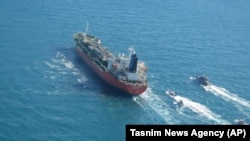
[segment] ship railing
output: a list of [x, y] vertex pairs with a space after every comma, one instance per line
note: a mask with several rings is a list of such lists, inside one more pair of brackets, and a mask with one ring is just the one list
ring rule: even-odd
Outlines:
[[97, 59], [92, 59], [94, 64], [102, 71], [108, 71], [106, 67], [101, 63], [103, 62], [101, 62]]
[[135, 85], [142, 86], [146, 85], [148, 83], [145, 81], [140, 81], [126, 80], [118, 80], [121, 82], [127, 84], [131, 84]]
[[127, 84], [135, 85], [140, 86], [146, 86], [147, 85], [147, 81], [146, 80], [144, 81], [134, 82], [130, 82], [126, 80], [118, 80], [121, 82]]

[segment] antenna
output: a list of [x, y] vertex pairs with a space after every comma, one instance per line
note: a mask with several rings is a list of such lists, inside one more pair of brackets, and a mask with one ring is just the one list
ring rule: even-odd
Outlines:
[[88, 25], [89, 27], [88, 21], [86, 25], [85, 35], [87, 35], [88, 29]]
[[133, 46], [132, 46], [128, 48], [129, 52], [129, 56], [131, 56], [133, 54], [134, 48]]

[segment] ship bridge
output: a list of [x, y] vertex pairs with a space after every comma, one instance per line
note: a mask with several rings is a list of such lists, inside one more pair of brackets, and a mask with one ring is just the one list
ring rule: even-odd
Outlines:
[[109, 58], [108, 63], [108, 69], [112, 74], [116, 76], [116, 78], [122, 81], [125, 81], [133, 83], [135, 82], [142, 83], [146, 81], [146, 74], [147, 68], [143, 61], [138, 61], [138, 59], [135, 53], [135, 51], [130, 49], [130, 53], [132, 51], [129, 56], [125, 56], [124, 54], [120, 54], [115, 58]]

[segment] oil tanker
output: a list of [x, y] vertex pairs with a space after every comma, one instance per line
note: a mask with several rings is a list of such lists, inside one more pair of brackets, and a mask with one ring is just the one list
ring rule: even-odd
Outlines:
[[133, 95], [138, 95], [142, 94], [146, 90], [148, 86], [147, 77], [147, 67], [143, 61], [139, 60], [135, 51], [134, 47], [128, 47], [128, 55], [122, 54], [115, 55], [107, 48], [102, 44], [100, 39], [97, 38], [92, 35], [88, 34], [88, 24], [85, 32], [78, 32], [73, 34], [73, 37], [76, 44], [75, 47], [76, 54], [80, 57], [82, 61], [86, 63], [99, 77], [111, 86], [128, 94]]

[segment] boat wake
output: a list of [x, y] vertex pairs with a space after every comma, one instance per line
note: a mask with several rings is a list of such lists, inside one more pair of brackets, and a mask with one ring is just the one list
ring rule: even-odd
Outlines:
[[204, 86], [203, 88], [207, 91], [208, 91], [217, 96], [219, 96], [225, 100], [233, 102], [246, 107], [249, 108], [250, 108], [250, 101], [248, 101], [240, 97], [236, 94], [234, 94], [230, 92], [224, 88], [213, 85], [208, 85], [210, 86]]
[[51, 79], [55, 79], [57, 77], [56, 74], [62, 74], [66, 75], [71, 73], [72, 74], [75, 76], [80, 76], [78, 77], [77, 77], [77, 81], [80, 83], [88, 80], [86, 76], [74, 65], [72, 61], [66, 57], [63, 53], [59, 52], [57, 52], [56, 56], [52, 58], [51, 57], [51, 61], [47, 61], [44, 63], [52, 69], [48, 72], [56, 75], [50, 76], [48, 77]]
[[169, 105], [164, 102], [160, 97], [153, 93], [151, 89], [150, 88], [146, 88], [148, 89], [142, 94], [138, 96], [133, 98], [133, 100], [137, 103], [143, 108], [148, 111], [147, 106], [149, 106], [151, 110], [152, 109], [162, 118], [169, 124], [176, 123], [174, 124], [179, 123], [181, 122], [176, 119], [175, 119], [171, 113]]
[[201, 104], [197, 102], [195, 102], [185, 97], [184, 97], [177, 95], [173, 97], [172, 97], [176, 102], [181, 101], [185, 104], [182, 107], [186, 108], [185, 107], [198, 114], [209, 119], [210, 120], [214, 121], [219, 124], [227, 124], [230, 123], [220, 118], [220, 115], [218, 115], [214, 113], [204, 105]]
[[[43, 78], [46, 82], [47, 86], [48, 84], [50, 88], [51, 86], [51, 90], [47, 89], [45, 93], [49, 95], [56, 94], [69, 93], [72, 89], [74, 87], [81, 85], [87, 81], [89, 81], [88, 80], [85, 74], [82, 72], [80, 70], [75, 64], [74, 66], [73, 59], [71, 58], [66, 56], [67, 52], [57, 52], [55, 56], [51, 58], [51, 59], [44, 62], [45, 66], [46, 67], [47, 67], [43, 73]], [[68, 83], [72, 84], [73, 85], [68, 85]], [[74, 82], [69, 82], [69, 81], [73, 81]]]

